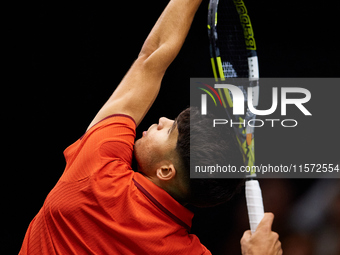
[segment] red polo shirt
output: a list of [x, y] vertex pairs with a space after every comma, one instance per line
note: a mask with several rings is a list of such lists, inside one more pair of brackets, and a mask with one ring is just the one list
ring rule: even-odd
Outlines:
[[135, 136], [135, 122], [131, 117], [117, 114], [109, 116], [94, 126], [82, 137], [64, 151], [66, 162], [65, 171], [56, 185], [48, 195], [42, 207], [30, 224], [24, 239], [20, 254], [139, 254], [210, 254], [195, 235], [189, 234], [193, 214], [175, 200], [166, 192], [139, 173], [134, 172], [131, 168], [132, 155]]

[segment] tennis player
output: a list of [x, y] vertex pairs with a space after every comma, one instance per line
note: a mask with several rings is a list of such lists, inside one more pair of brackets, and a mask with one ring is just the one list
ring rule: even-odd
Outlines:
[[[46, 199], [42, 207], [28, 228], [19, 254], [140, 254], [211, 254], [195, 235], [190, 234], [190, 230], [193, 213], [183, 206], [188, 203], [198, 206], [213, 206], [228, 200], [240, 184], [240, 180], [190, 180], [189, 173], [189, 115], [196, 115], [199, 122], [200, 114], [190, 109], [184, 110], [175, 121], [162, 117], [157, 124], [151, 125], [135, 143], [135, 130], [153, 103], [158, 93], [164, 73], [181, 49], [201, 0], [171, 0], [148, 36], [137, 58], [117, 88], [89, 125], [85, 134], [65, 150], [66, 167], [61, 177]], [[271, 231], [273, 215], [267, 212], [254, 235], [249, 231], [245, 232], [241, 240], [242, 254], [268, 255], [282, 254], [281, 245], [277, 234]], [[203, 150], [209, 146], [223, 152], [220, 156], [226, 155], [232, 164], [237, 164], [242, 158], [231, 134], [227, 134], [224, 143], [210, 146], [208, 141], [204, 141], [204, 148], [196, 148], [208, 157], [209, 153]], [[138, 172], [131, 170], [131, 164], [133, 153], [138, 163]]]

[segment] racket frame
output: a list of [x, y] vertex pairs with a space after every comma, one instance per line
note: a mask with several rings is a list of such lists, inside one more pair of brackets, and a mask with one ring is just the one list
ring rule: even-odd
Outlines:
[[[243, 0], [210, 0], [208, 11], [208, 34], [210, 46], [210, 55], [213, 72], [216, 82], [223, 81], [227, 78], [224, 73], [222, 61], [218, 44], [218, 34], [217, 30], [218, 20], [218, 7], [219, 1], [233, 1], [236, 9], [239, 15], [240, 21], [242, 25], [245, 38], [246, 49], [248, 61], [248, 71], [249, 85], [254, 89], [252, 94], [253, 106], [257, 107], [259, 96], [259, 76], [258, 59], [256, 49], [256, 45], [252, 28], [248, 14], [245, 6]], [[255, 180], [257, 174], [253, 171], [246, 175], [246, 199], [251, 230], [254, 233], [264, 214], [262, 195], [258, 180]], [[234, 130], [239, 143], [246, 155], [244, 157], [246, 165], [251, 168], [255, 164], [254, 145], [254, 128], [246, 124], [245, 130], [242, 131], [234, 127]], [[229, 119], [233, 119], [231, 113], [233, 105], [229, 90], [224, 89], [224, 93], [227, 101], [227, 103], [223, 100], [222, 89], [218, 89], [221, 98]], [[255, 119], [255, 115], [251, 113], [247, 106], [247, 112], [245, 116], [246, 122], [247, 124], [250, 119]], [[239, 132], [246, 132], [246, 139], [242, 138], [242, 134]], [[247, 97], [245, 94], [245, 101]]]

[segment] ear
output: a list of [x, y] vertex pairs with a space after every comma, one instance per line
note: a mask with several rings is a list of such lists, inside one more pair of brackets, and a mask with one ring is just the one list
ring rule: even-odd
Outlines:
[[176, 174], [176, 171], [173, 164], [165, 164], [167, 165], [163, 165], [157, 169], [156, 174], [159, 179], [163, 181], [168, 181], [174, 178]]

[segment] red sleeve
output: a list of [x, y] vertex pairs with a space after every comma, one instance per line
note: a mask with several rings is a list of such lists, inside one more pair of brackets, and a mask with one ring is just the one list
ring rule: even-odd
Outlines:
[[67, 179], [75, 181], [85, 178], [104, 167], [104, 166], [113, 161], [120, 161], [130, 167], [132, 160], [133, 147], [136, 133], [135, 131], [136, 125], [134, 121], [130, 116], [118, 114], [114, 114], [107, 117], [89, 129], [80, 139], [70, 146], [63, 152], [67, 163], [64, 174]]
[[212, 255], [212, 254], [202, 243], [202, 246], [204, 250], [202, 255]]

